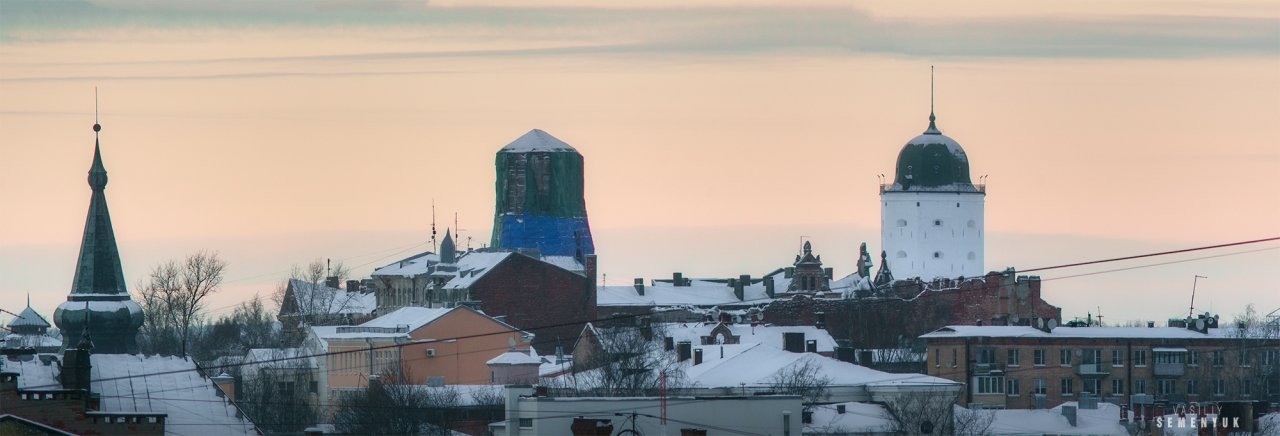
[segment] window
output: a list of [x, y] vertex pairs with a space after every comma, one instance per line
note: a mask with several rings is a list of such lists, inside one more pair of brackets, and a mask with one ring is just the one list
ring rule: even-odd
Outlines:
[[957, 353], [957, 349], [953, 348], [952, 350], [951, 361], [950, 366], [953, 368], [957, 367], [958, 356]]
[[937, 251], [933, 253], [933, 258], [942, 258], [942, 253]]
[[1125, 386], [1124, 379], [1111, 379], [1111, 393], [1114, 395], [1123, 395], [1125, 391]]
[[1147, 350], [1135, 350], [1133, 353], [1133, 365], [1136, 366], [1143, 367], [1147, 365]]
[[1224, 396], [1226, 393], [1226, 379], [1216, 379], [1214, 382], [1214, 396]]
[[1223, 351], [1219, 350], [1215, 350], [1213, 353], [1213, 366], [1225, 366], [1225, 356]]
[[996, 376], [981, 376], [976, 378], [976, 394], [992, 394], [1003, 393], [1004, 377]]
[[899, 227], [906, 227], [907, 225], [907, 221], [904, 219], [899, 219], [896, 221], [896, 225]]
[[1155, 360], [1157, 364], [1178, 364], [1183, 363], [1184, 353], [1178, 352], [1162, 352], [1158, 353], [1155, 353]]
[[1146, 380], [1139, 379], [1134, 381], [1134, 385], [1133, 394], [1147, 394], [1147, 389]]
[[1158, 380], [1157, 387], [1157, 395], [1171, 395], [1176, 393], [1176, 385], [1175, 387], [1176, 380], [1162, 379]]
[[1034, 394], [1043, 395], [1047, 394], [1047, 385], [1045, 379], [1039, 378], [1034, 380]]
[[1250, 358], [1249, 350], [1245, 349], [1241, 349], [1239, 353], [1239, 365], [1242, 367], [1251, 367], [1252, 365]]
[[1267, 350], [1263, 355], [1263, 360], [1262, 364], [1267, 366], [1274, 365], [1280, 362], [1280, 350]]
[[1191, 366], [1198, 366], [1198, 357], [1200, 353], [1195, 351], [1187, 353], [1187, 364]]
[[1187, 381], [1187, 394], [1193, 396], [1199, 394], [1198, 380], [1192, 379]]
[[1065, 396], [1069, 396], [1074, 394], [1074, 380], [1071, 378], [1062, 378], [1060, 382], [1061, 395]]
[[979, 348], [977, 356], [977, 364], [988, 364], [995, 363], [995, 349], [991, 348]]
[[1251, 396], [1251, 384], [1249, 380], [1241, 380], [1240, 391], [1241, 396]]
[[1039, 366], [1045, 366], [1045, 349], [1035, 349], [1033, 355], [1034, 362], [1033, 360], [1034, 365]]
[[971, 251], [970, 251], [967, 256], [968, 260], [975, 260], [976, 258], [976, 253]]
[[1006, 394], [1010, 396], [1020, 396], [1019, 380], [1017, 379], [1010, 378], [1006, 380]]
[[531, 429], [533, 426], [533, 418], [519, 418], [518, 422], [519, 427], [525, 429]]
[[974, 220], [970, 220], [967, 222], [967, 226], [970, 228], [974, 228], [976, 227], [976, 223]]
[[934, 226], [938, 227], [942, 226], [942, 220], [939, 219], [935, 219], [933, 225], [934, 223]]
[[941, 365], [940, 348], [935, 348], [935, 354], [934, 359], [935, 363], [935, 367], [940, 367]]
[[1123, 361], [1124, 354], [1123, 350], [1118, 349], [1114, 349], [1112, 352], [1112, 366], [1123, 366], [1124, 362]]
[[1007, 365], [1012, 366], [1020, 366], [1020, 350], [1016, 349], [1007, 349]]
[[1086, 379], [1083, 383], [1082, 393], [1094, 395], [1100, 395], [1101, 391], [1101, 380], [1097, 379]]
[[895, 255], [896, 257], [901, 258], [905, 258], [907, 257], [907, 253], [905, 251], [899, 250]]
[[1060, 350], [1060, 365], [1065, 366], [1070, 366], [1072, 362], [1071, 350], [1065, 348]]

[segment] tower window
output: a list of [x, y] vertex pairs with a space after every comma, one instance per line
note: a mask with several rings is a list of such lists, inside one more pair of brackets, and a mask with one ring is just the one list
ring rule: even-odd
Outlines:
[[938, 219], [935, 219], [933, 224], [935, 225], [933, 226], [942, 226], [942, 220]]
[[907, 226], [907, 221], [904, 219], [899, 219], [896, 221], [896, 225], [899, 227], [903, 227]]
[[905, 251], [901, 251], [901, 250], [896, 253], [896, 257], [901, 258], [905, 258], [907, 257], [907, 253]]
[[917, 202], [917, 207], [921, 206], [920, 205], [920, 202]]
[[933, 258], [942, 258], [942, 254], [939, 250], [939, 252], [934, 252], [933, 254]]
[[956, 204], [957, 209], [958, 208], [960, 207], [960, 203], [958, 201]]

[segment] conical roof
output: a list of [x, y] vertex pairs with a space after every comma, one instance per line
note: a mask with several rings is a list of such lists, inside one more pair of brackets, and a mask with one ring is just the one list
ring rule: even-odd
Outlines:
[[51, 325], [40, 315], [29, 306], [20, 312], [18, 317], [15, 318], [6, 326], [10, 328], [19, 327], [50, 327]]
[[108, 179], [102, 160], [99, 142], [95, 141], [95, 151], [88, 177], [88, 181], [92, 191], [89, 208], [71, 291], [72, 294], [127, 294], [121, 263], [105, 196], [105, 189]]
[[540, 129], [533, 129], [507, 145], [500, 150], [500, 152], [522, 153], [527, 152], [578, 152], [573, 147], [555, 137]]

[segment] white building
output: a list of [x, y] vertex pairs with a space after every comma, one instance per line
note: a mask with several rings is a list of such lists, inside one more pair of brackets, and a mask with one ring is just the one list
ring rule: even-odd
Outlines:
[[882, 214], [882, 244], [889, 269], [897, 280], [918, 277], [925, 280], [936, 278], [978, 277], [984, 274], [984, 213], [985, 185], [976, 185], [971, 182], [968, 158], [958, 142], [938, 131], [932, 112], [929, 127], [924, 133], [908, 141], [899, 153], [894, 181], [881, 185]]

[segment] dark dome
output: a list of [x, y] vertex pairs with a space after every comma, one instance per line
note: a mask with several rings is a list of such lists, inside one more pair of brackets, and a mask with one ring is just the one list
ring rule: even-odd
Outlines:
[[902, 190], [928, 190], [932, 188], [949, 188], [974, 189], [970, 177], [969, 164], [966, 153], [956, 141], [940, 132], [935, 125], [931, 114], [929, 128], [922, 134], [908, 141], [898, 155], [894, 188]]

